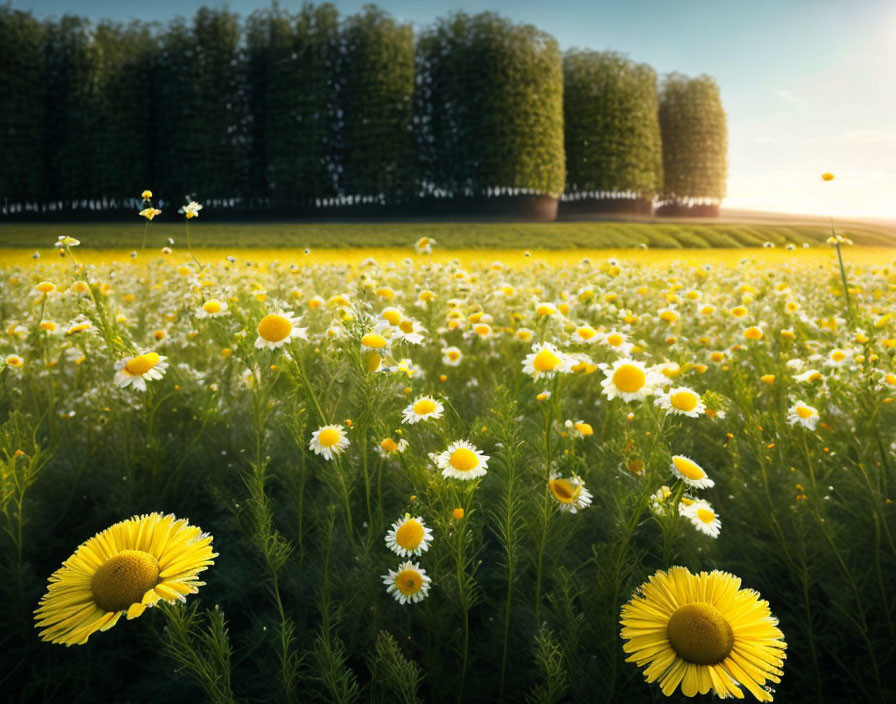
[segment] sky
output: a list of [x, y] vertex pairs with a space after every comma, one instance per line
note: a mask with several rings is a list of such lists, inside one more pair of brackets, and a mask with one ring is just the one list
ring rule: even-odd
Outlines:
[[[452, 11], [495, 11], [515, 21], [532, 24], [556, 37], [562, 50], [573, 47], [623, 52], [635, 61], [648, 63], [660, 74], [676, 71], [691, 75], [707, 73], [718, 81], [729, 127], [729, 182], [724, 207], [824, 215], [896, 218], [896, 12], [896, 0], [488, 0], [438, 3], [431, 0], [379, 0], [377, 4], [399, 19], [421, 28]], [[12, 0], [12, 6], [44, 17], [72, 13], [96, 19], [137, 19], [167, 21], [179, 15], [190, 16], [198, 6], [226, 7], [243, 15], [270, 4], [269, 0], [242, 0], [195, 2], [188, 0], [155, 0], [151, 3], [126, 0]], [[334, 0], [342, 14], [354, 14], [367, 2], [363, 0]], [[819, 175], [828, 170], [836, 175], [834, 182], [822, 182]], [[279, 4], [288, 9], [298, 7], [298, 0], [281, 0]]]

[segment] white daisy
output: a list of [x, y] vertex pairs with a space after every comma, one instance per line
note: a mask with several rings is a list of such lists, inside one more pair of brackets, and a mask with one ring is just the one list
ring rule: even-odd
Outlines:
[[297, 327], [301, 319], [293, 315], [291, 311], [268, 314], [260, 321], [257, 327], [258, 336], [254, 344], [257, 349], [265, 348], [273, 350], [279, 348], [295, 338], [307, 339], [306, 328]]
[[628, 341], [626, 336], [622, 333], [614, 330], [601, 334], [600, 339], [600, 343], [611, 348], [621, 355], [629, 355], [634, 345]]
[[819, 413], [817, 409], [801, 401], [797, 401], [789, 410], [787, 419], [789, 424], [793, 426], [798, 424], [810, 430], [814, 430], [819, 420]]
[[626, 401], [635, 401], [644, 399], [653, 392], [655, 388], [663, 384], [663, 376], [652, 369], [646, 368], [643, 363], [629, 359], [619, 359], [614, 362], [611, 367], [605, 364], [600, 365], [605, 375], [605, 379], [601, 381], [603, 392], [609, 400], [619, 397]]
[[655, 405], [664, 409], [669, 414], [685, 415], [689, 417], [695, 418], [705, 413], [706, 408], [699, 394], [695, 391], [686, 387], [676, 387], [660, 394], [655, 401]]
[[431, 578], [427, 576], [425, 570], [413, 562], [405, 561], [398, 566], [397, 570], [389, 570], [388, 574], [382, 576], [383, 582], [387, 587], [387, 591], [401, 604], [419, 602], [427, 596], [431, 585]]
[[416, 556], [428, 550], [432, 537], [432, 530], [425, 525], [421, 516], [413, 517], [406, 512], [403, 517], [394, 522], [385, 537], [386, 546], [398, 555], [403, 557]]
[[524, 373], [536, 380], [544, 378], [551, 378], [558, 373], [571, 373], [572, 359], [566, 354], [560, 351], [552, 343], [538, 343], [533, 346], [532, 351], [525, 358], [522, 363]]
[[414, 424], [422, 420], [431, 419], [437, 419], [441, 418], [444, 412], [444, 407], [442, 403], [431, 397], [427, 396], [420, 396], [414, 402], [404, 409], [402, 422], [409, 424]]
[[114, 378], [114, 383], [120, 387], [125, 388], [129, 386], [141, 391], [147, 391], [146, 380], [157, 380], [163, 377], [168, 367], [167, 357], [161, 356], [155, 352], [150, 351], [134, 357], [127, 357], [115, 363], [116, 372]]
[[721, 522], [718, 515], [707, 501], [703, 500], [696, 500], [686, 505], [681, 503], [679, 510], [682, 515], [690, 520], [691, 523], [696, 529], [710, 537], [717, 538], [721, 529]]
[[334, 456], [342, 453], [349, 445], [349, 440], [342, 425], [326, 425], [313, 432], [312, 437], [309, 443], [309, 448], [318, 455], [322, 455], [326, 460], [332, 460]]
[[216, 317], [226, 315], [228, 311], [228, 307], [227, 303], [216, 299], [206, 300], [196, 313], [196, 318], [205, 318]]
[[585, 487], [584, 480], [574, 475], [568, 478], [552, 475], [549, 484], [550, 491], [558, 503], [561, 511], [574, 514], [590, 505], [592, 500], [592, 495]]
[[473, 445], [465, 441], [461, 440], [453, 443], [442, 453], [429, 455], [441, 471], [442, 476], [463, 480], [472, 480], [487, 474], [487, 463], [489, 456], [485, 455]]
[[671, 469], [673, 474], [692, 488], [702, 489], [714, 486], [714, 481], [708, 477], [707, 473], [695, 462], [686, 456], [676, 455], [672, 457]]
[[427, 330], [418, 322], [411, 318], [403, 318], [396, 326], [392, 328], [392, 338], [398, 340], [403, 340], [411, 344], [418, 345], [422, 343]]
[[441, 349], [442, 357], [442, 363], [448, 366], [457, 366], [462, 362], [463, 354], [460, 349], [454, 346], [451, 346]]

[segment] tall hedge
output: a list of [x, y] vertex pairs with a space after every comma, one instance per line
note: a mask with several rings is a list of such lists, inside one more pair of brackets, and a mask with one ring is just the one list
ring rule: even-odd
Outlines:
[[664, 181], [662, 200], [676, 205], [717, 204], [726, 196], [727, 166], [727, 119], [722, 104], [718, 86], [711, 77], [704, 75], [692, 78], [673, 72], [663, 79], [660, 94], [660, 123], [662, 136]]
[[153, 146], [155, 190], [173, 207], [179, 206], [187, 194], [195, 194], [204, 201], [216, 206], [231, 205], [231, 199], [241, 199], [245, 193], [246, 156], [247, 152], [245, 95], [240, 44], [241, 35], [238, 16], [229, 12], [201, 7], [189, 26], [182, 18], [171, 22], [162, 36], [161, 49], [154, 69], [154, 125]]
[[90, 111], [87, 117], [87, 127], [91, 136], [89, 147], [89, 168], [86, 172], [89, 190], [106, 205], [116, 207], [134, 206], [140, 192], [152, 183], [150, 130], [152, 118], [152, 64], [156, 43], [149, 24], [135, 22], [125, 26], [104, 22], [92, 33], [91, 60], [91, 86], [89, 100]]
[[447, 195], [487, 195], [525, 192], [558, 196], [564, 190], [565, 172], [563, 143], [562, 58], [554, 38], [530, 25], [517, 25], [490, 12], [472, 16], [459, 12], [437, 23], [419, 36], [417, 51], [417, 113], [415, 119], [424, 174], [421, 190], [424, 194]]
[[45, 94], [44, 89], [44, 58], [46, 26], [31, 15], [4, 5], [0, 7], [0, 202], [8, 206], [40, 203], [46, 196], [43, 187], [43, 153], [42, 142], [44, 131]]
[[337, 196], [337, 164], [333, 149], [338, 121], [337, 84], [340, 40], [338, 11], [331, 3], [314, 6], [306, 4], [293, 16], [276, 6], [254, 13], [248, 20], [246, 34], [247, 87], [252, 118], [249, 169], [250, 192], [256, 200], [290, 206], [308, 206]]
[[415, 80], [414, 34], [411, 25], [396, 23], [386, 12], [368, 4], [363, 12], [345, 19], [342, 30], [342, 55], [340, 88], [342, 167], [339, 184], [344, 195], [382, 202], [399, 202], [410, 198], [414, 189], [414, 141], [412, 129], [412, 102]]
[[564, 125], [567, 179], [566, 193], [601, 198], [652, 198], [662, 187], [662, 153], [656, 73], [649, 65], [636, 63], [618, 53], [571, 50], [564, 55]]

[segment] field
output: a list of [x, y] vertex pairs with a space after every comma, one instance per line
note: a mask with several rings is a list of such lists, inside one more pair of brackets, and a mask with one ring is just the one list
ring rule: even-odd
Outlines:
[[[830, 222], [816, 217], [733, 211], [712, 223], [663, 218], [541, 223], [498, 222], [452, 222], [440, 221], [363, 223], [355, 222], [261, 223], [213, 223], [200, 220], [191, 224], [193, 246], [201, 247], [236, 248], [380, 248], [387, 247], [405, 248], [422, 236], [434, 237], [440, 249], [596, 249], [637, 247], [642, 244], [654, 248], [719, 248], [758, 247], [768, 242], [777, 245], [821, 245], [830, 234]], [[126, 223], [82, 223], [72, 224], [0, 223], [0, 248], [40, 248], [54, 242], [58, 235], [69, 235], [82, 241], [87, 248], [141, 249], [145, 229], [139, 222]], [[884, 221], [839, 221], [835, 223], [837, 231], [850, 237], [858, 246], [893, 246], [896, 241], [896, 223]], [[186, 246], [183, 222], [154, 221], [148, 228], [147, 246], [158, 249], [174, 239], [177, 247]]]
[[[842, 270], [822, 225], [563, 223], [543, 225], [416, 225], [190, 226], [195, 250], [186, 251], [184, 228], [153, 223], [145, 251], [140, 226], [1, 226], [0, 240], [0, 457], [2, 544], [0, 620], [4, 650], [16, 653], [0, 684], [10, 700], [284, 702], [644, 702], [723, 693], [776, 701], [893, 701], [896, 604], [896, 475], [896, 253], [885, 229], [838, 228], [866, 247], [845, 247]], [[423, 233], [438, 241], [433, 255], [414, 254], [411, 244]], [[772, 249], [679, 249], [768, 242]], [[86, 245], [49, 249], [59, 234], [81, 239]], [[651, 249], [607, 251], [642, 236]], [[267, 249], [283, 235], [294, 249]], [[170, 236], [176, 240], [170, 256], [158, 254]]]

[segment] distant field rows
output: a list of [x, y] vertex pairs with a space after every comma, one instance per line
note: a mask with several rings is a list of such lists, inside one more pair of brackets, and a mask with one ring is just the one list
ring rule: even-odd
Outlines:
[[[587, 249], [630, 248], [645, 244], [652, 248], [691, 249], [756, 247], [768, 242], [778, 245], [822, 244], [831, 231], [823, 225], [797, 224], [582, 222], [532, 223], [430, 222], [366, 223], [285, 223], [219, 224], [199, 221], [190, 226], [193, 247], [248, 248], [291, 247], [295, 248], [410, 247], [421, 236], [436, 238], [438, 249]], [[136, 220], [132, 223], [74, 224], [0, 224], [0, 247], [37, 249], [51, 245], [59, 235], [70, 235], [80, 240], [84, 248], [140, 249], [144, 233], [142, 222]], [[838, 222], [836, 230], [852, 238], [858, 246], [896, 246], [896, 235], [890, 227]], [[156, 223], [149, 226], [147, 246], [154, 248], [165, 246], [171, 237], [180, 248], [187, 244], [184, 223]]]

